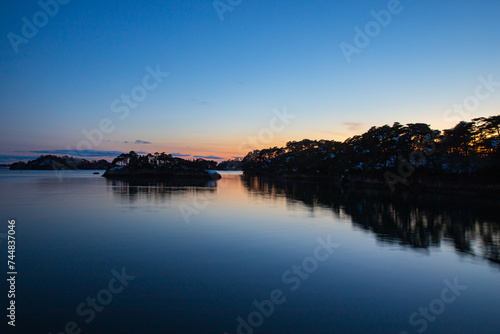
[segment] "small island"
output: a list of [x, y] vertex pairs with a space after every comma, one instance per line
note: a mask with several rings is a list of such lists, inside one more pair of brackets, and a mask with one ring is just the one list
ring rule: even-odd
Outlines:
[[217, 162], [203, 159], [188, 160], [173, 156], [169, 154], [159, 153], [140, 155], [132, 151], [120, 155], [114, 159], [109, 167], [102, 176], [107, 178], [132, 179], [136, 179], [151, 178], [155, 179], [168, 178], [186, 178], [207, 179], [218, 180], [222, 176], [214, 170], [217, 166]]
[[67, 156], [43, 155], [39, 157], [39, 158], [25, 162], [20, 161], [9, 166], [10, 170], [105, 170], [111, 166], [109, 162], [103, 159], [99, 160], [91, 161], [84, 159]]

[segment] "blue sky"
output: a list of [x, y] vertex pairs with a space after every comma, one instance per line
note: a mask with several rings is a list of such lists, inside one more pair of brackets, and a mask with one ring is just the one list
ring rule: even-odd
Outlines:
[[[387, 25], [372, 33], [370, 43], [347, 61], [340, 47], [343, 42], [355, 46], [355, 26], [363, 30], [374, 18], [371, 13], [389, 9], [391, 1], [242, 1], [220, 17], [212, 1], [72, 1], [59, 6], [58, 13], [41, 24], [36, 35], [18, 46], [17, 54], [9, 38], [9, 32], [22, 37], [23, 17], [33, 24], [33, 16], [42, 10], [37, 0], [5, 3], [0, 14], [1, 97], [0, 102], [0, 163], [40, 155], [33, 152], [74, 152], [81, 142], [88, 140], [83, 131], [95, 134], [94, 143], [79, 146], [101, 158], [104, 152], [129, 151], [178, 153], [188, 157], [201, 156], [227, 158], [246, 155], [245, 149], [284, 145], [288, 140], [315, 139], [343, 139], [365, 131], [373, 125], [424, 122], [440, 129], [452, 127], [456, 120], [499, 114], [500, 86], [463, 117], [445, 113], [456, 104], [460, 105], [476, 92], [481, 77], [500, 83], [500, 45], [498, 41], [500, 5], [498, 1], [456, 1], [402, 0]], [[148, 84], [158, 83], [126, 114], [113, 111], [112, 102], [134, 92], [143, 92], [144, 78], [157, 69], [168, 74], [156, 82], [150, 77]], [[296, 117], [268, 132], [277, 111], [284, 111]], [[107, 133], [101, 131], [100, 124], [104, 120]], [[248, 147], [249, 137], [259, 138]], [[56, 0], [41, 0], [46, 4]]]

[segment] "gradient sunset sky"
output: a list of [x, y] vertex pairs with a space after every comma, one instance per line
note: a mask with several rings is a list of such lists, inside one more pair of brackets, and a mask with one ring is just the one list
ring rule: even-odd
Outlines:
[[[452, 128], [459, 120], [500, 114], [500, 83], [486, 88], [483, 81], [500, 82], [500, 1], [420, 0], [383, 1], [349, 0], [274, 1], [226, 0], [214, 0], [156, 1], [70, 1], [49, 15], [37, 14], [43, 9], [37, 0], [3, 2], [0, 17], [1, 36], [0, 163], [13, 162], [46, 153], [71, 154], [79, 147], [88, 151], [79, 153], [85, 157], [112, 157], [121, 152], [165, 152], [187, 157], [231, 158], [245, 155], [248, 137], [257, 137], [253, 148], [283, 146], [287, 141], [307, 138], [340, 140], [365, 131], [374, 125], [423, 122], [439, 129]], [[368, 23], [370, 42], [357, 40], [358, 50], [347, 59], [340, 46], [349, 44], [355, 47], [356, 26], [364, 31]], [[446, 110], [473, 101], [479, 85], [482, 97], [491, 92], [462, 117]], [[122, 102], [123, 96], [144, 92], [144, 81], [150, 88], [133, 109]], [[87, 139], [83, 132], [97, 130], [103, 119], [108, 131], [100, 138], [93, 131], [95, 144], [81, 145]], [[34, 16], [40, 26], [35, 36], [23, 37], [25, 22], [33, 23]], [[156, 82], [153, 78], [143, 79], [157, 69], [169, 73]], [[295, 115], [284, 124], [276, 120], [276, 112]], [[373, 13], [393, 9], [390, 20], [382, 13], [376, 26]], [[56, 0], [41, 0], [48, 4]]]

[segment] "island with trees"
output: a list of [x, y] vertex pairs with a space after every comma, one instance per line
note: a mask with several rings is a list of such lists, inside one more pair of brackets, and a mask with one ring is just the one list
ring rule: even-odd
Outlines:
[[132, 179], [143, 178], [198, 178], [218, 180], [222, 176], [214, 170], [217, 166], [217, 162], [209, 160], [201, 159], [188, 160], [181, 158], [172, 156], [171, 154], [159, 153], [140, 155], [132, 151], [120, 155], [114, 159], [109, 167], [103, 175], [103, 177], [110, 178]]
[[234, 158], [236, 159], [230, 159], [220, 162], [217, 166], [217, 170], [232, 171], [241, 171], [241, 163], [242, 159], [238, 158]]
[[451, 129], [441, 131], [433, 129], [427, 124], [415, 123], [404, 125], [397, 123], [371, 128], [365, 133], [351, 137], [342, 142], [331, 140], [305, 140], [288, 142], [285, 147], [276, 147], [249, 152], [244, 158], [241, 164], [245, 174], [287, 177], [315, 178], [328, 178], [344, 184], [367, 184], [384, 187], [388, 186], [393, 190], [400, 188], [417, 188], [482, 189], [500, 190], [500, 116], [480, 117], [468, 122], [461, 122]]
[[83, 159], [66, 156], [43, 155], [36, 159], [25, 162], [21, 161], [10, 165], [10, 170], [104, 170], [111, 166], [109, 162], [103, 159], [95, 161], [90, 161]]

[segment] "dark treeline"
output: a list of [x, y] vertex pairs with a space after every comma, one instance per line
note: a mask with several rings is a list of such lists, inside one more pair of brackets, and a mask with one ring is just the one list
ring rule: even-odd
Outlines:
[[155, 168], [166, 169], [191, 170], [241, 170], [241, 159], [232, 159], [224, 161], [218, 164], [217, 161], [201, 159], [201, 158], [190, 160], [172, 156], [171, 154], [159, 153], [141, 155], [131, 150], [131, 152], [122, 154], [117, 157], [110, 163], [104, 159], [93, 161], [89, 161], [84, 159], [65, 156], [43, 155], [36, 159], [25, 162], [19, 162], [8, 165], [0, 165], [2, 167], [9, 168], [13, 170], [58, 170], [65, 169], [69, 170], [84, 169], [98, 169], [105, 170], [109, 168], [120, 166], [126, 166], [132, 168], [151, 169]]
[[442, 131], [431, 129], [428, 124], [419, 123], [403, 125], [399, 123], [377, 127], [373, 127], [363, 134], [349, 138], [343, 142], [331, 140], [307, 140], [288, 142], [285, 147], [276, 147], [260, 150], [255, 150], [247, 154], [242, 163], [242, 169], [248, 174], [282, 175], [289, 176], [327, 176], [341, 179], [357, 174], [382, 176], [385, 181], [393, 182], [395, 178], [406, 178], [412, 175], [481, 175], [498, 181], [500, 166], [500, 116], [477, 118], [470, 122], [461, 122], [451, 129]]
[[75, 170], [79, 169], [86, 170], [104, 170], [109, 167], [110, 163], [104, 159], [93, 161], [65, 156], [61, 157], [52, 155], [43, 155], [36, 159], [25, 162], [18, 162], [10, 165], [10, 170]]
[[377, 239], [386, 244], [397, 244], [417, 249], [428, 249], [441, 246], [442, 243], [452, 244], [457, 252], [485, 258], [493, 263], [500, 264], [500, 226], [498, 222], [498, 200], [473, 196], [467, 197], [448, 195], [438, 195], [430, 193], [420, 194], [405, 193], [397, 194], [387, 191], [337, 187], [334, 183], [303, 179], [297, 180], [244, 175], [243, 180], [246, 190], [258, 196], [286, 198], [291, 206], [299, 201], [314, 210], [322, 208], [332, 210], [338, 218], [350, 217], [354, 226], [375, 234]]
[[241, 170], [241, 159], [231, 159], [224, 161], [220, 162], [217, 166], [217, 170], [225, 170], [234, 171]]
[[211, 170], [217, 168], [217, 162], [215, 161], [200, 159], [189, 160], [177, 157], [174, 157], [170, 154], [160, 153], [156, 152], [153, 154], [140, 155], [132, 151], [131, 152], [122, 154], [114, 159], [111, 164], [112, 166], [126, 166], [130, 168], [151, 169], [155, 168], [185, 170]]

